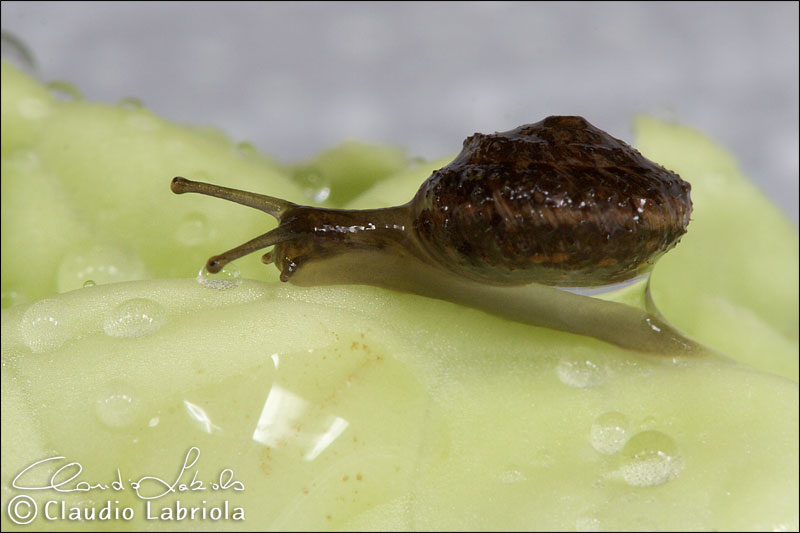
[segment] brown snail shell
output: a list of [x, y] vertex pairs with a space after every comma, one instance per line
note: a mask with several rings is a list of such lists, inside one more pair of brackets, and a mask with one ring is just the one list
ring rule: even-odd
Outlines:
[[440, 262], [473, 279], [491, 283], [513, 284], [534, 282], [563, 286], [589, 286], [626, 280], [648, 269], [656, 258], [674, 246], [686, 230], [691, 212], [690, 186], [676, 174], [644, 158], [638, 151], [576, 116], [551, 116], [537, 123], [490, 135], [476, 134], [465, 140], [462, 152], [448, 166], [436, 171], [421, 187], [413, 202], [415, 229], [426, 250]]
[[551, 116], [537, 123], [496, 134], [475, 134], [465, 140], [462, 151], [450, 164], [432, 173], [409, 203], [393, 208], [354, 211], [308, 207], [265, 196], [174, 178], [171, 189], [176, 193], [195, 192], [221, 197], [264, 210], [280, 220], [278, 228], [224, 254], [209, 259], [207, 270], [217, 272], [229, 261], [256, 250], [275, 244], [275, 249], [263, 259], [279, 266], [282, 281], [289, 281], [305, 264], [350, 251], [367, 249], [410, 256], [461, 277], [496, 285], [543, 284], [561, 286], [591, 286], [604, 285], [629, 279], [649, 270], [656, 259], [675, 245], [686, 230], [691, 212], [690, 186], [676, 174], [644, 158], [638, 151], [576, 116]]

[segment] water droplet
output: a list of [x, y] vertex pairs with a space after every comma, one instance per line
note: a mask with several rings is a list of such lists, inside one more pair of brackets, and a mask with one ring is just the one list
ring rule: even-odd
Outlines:
[[23, 303], [27, 303], [28, 299], [24, 291], [17, 289], [11, 289], [13, 290], [3, 291], [0, 294], [0, 307], [4, 309]]
[[54, 99], [65, 101], [76, 101], [82, 99], [82, 94], [76, 87], [69, 83], [64, 81], [54, 81], [47, 84], [47, 87]]
[[526, 480], [527, 478], [523, 472], [517, 469], [510, 469], [504, 471], [500, 473], [500, 481], [505, 484], [519, 483]]
[[663, 484], [678, 476], [683, 467], [676, 444], [671, 437], [659, 431], [649, 430], [636, 434], [627, 442], [622, 451], [625, 462], [621, 469], [623, 479], [630, 485], [640, 487], [648, 487]]
[[17, 108], [21, 115], [30, 120], [38, 120], [43, 118], [48, 115], [49, 111], [47, 103], [39, 98], [30, 97], [21, 99], [17, 104]]
[[142, 109], [144, 106], [142, 101], [137, 98], [133, 97], [127, 97], [120, 100], [117, 105], [123, 109], [136, 110]]
[[180, 243], [187, 246], [194, 246], [206, 242], [209, 237], [209, 231], [207, 218], [202, 213], [192, 212], [183, 217], [181, 221], [178, 225], [175, 232], [175, 239]]
[[311, 197], [315, 202], [320, 203], [324, 202], [330, 195], [330, 187], [326, 186], [316, 190], [312, 193]]
[[592, 425], [590, 431], [590, 441], [595, 450], [603, 454], [613, 454], [619, 452], [624, 446], [627, 440], [629, 423], [626, 417], [622, 413], [616, 412], [608, 412], [599, 416]]
[[410, 169], [418, 167], [427, 163], [427, 161], [424, 157], [418, 156], [412, 156], [407, 159], [407, 167]]
[[155, 427], [159, 424], [160, 420], [159, 417], [154, 417], [150, 419], [148, 423], [148, 427]]
[[83, 285], [84, 288], [88, 288], [96, 286], [96, 282], [92, 280], [88, 280], [84, 282]]
[[579, 357], [565, 357], [560, 360], [556, 368], [557, 374], [561, 382], [572, 387], [583, 388], [595, 387], [604, 383], [607, 377], [607, 371], [605, 367], [602, 363], [596, 363], [588, 359]]
[[13, 169], [21, 171], [35, 171], [41, 168], [41, 159], [33, 150], [21, 149], [13, 152], [6, 161]]
[[546, 469], [552, 467], [555, 463], [555, 459], [548, 450], [538, 450], [530, 459], [530, 464], [533, 466]]
[[219, 290], [226, 290], [236, 288], [241, 284], [240, 273], [239, 269], [233, 264], [227, 264], [218, 274], [212, 274], [208, 272], [205, 266], [200, 270], [196, 279], [200, 284], [208, 288]]
[[45, 353], [60, 348], [69, 337], [69, 332], [64, 321], [68, 310], [63, 303], [54, 299], [45, 299], [34, 303], [24, 314], [20, 325], [25, 343], [34, 353]]
[[258, 153], [254, 146], [248, 142], [240, 142], [235, 145], [235, 150], [236, 154], [243, 158], [248, 159], [256, 157]]
[[85, 282], [91, 280], [100, 285], [104, 284], [142, 279], [144, 275], [144, 266], [137, 254], [111, 245], [91, 245], [67, 253], [60, 263], [57, 275], [57, 288], [59, 293], [82, 288]]
[[4, 30], [0, 34], [0, 54], [3, 59], [13, 64], [28, 74], [35, 75], [37, 70], [35, 58], [24, 42], [14, 35]]
[[100, 422], [109, 427], [115, 429], [120, 429], [131, 425], [138, 419], [140, 412], [140, 401], [128, 392], [123, 390], [119, 390], [112, 392], [108, 391], [100, 395], [96, 401], [95, 408], [95, 412]]
[[320, 170], [315, 167], [302, 167], [294, 172], [292, 176], [296, 183], [301, 186], [306, 197], [318, 203], [324, 202], [330, 195], [330, 184], [328, 179]]
[[583, 516], [576, 519], [576, 523], [575, 530], [581, 532], [595, 532], [602, 531], [600, 520], [598, 518], [591, 516]]
[[104, 325], [104, 330], [107, 335], [114, 337], [132, 338], [145, 336], [156, 332], [165, 323], [167, 312], [163, 307], [154, 301], [143, 298], [135, 298], [122, 303], [112, 310], [105, 320]]
[[[81, 500], [75, 503], [74, 505], [81, 508], [85, 510], [89, 510], [90, 514], [92, 509], [97, 505], [94, 499], [89, 498], [87, 499]], [[82, 511], [81, 513], [84, 517], [86, 511]]]

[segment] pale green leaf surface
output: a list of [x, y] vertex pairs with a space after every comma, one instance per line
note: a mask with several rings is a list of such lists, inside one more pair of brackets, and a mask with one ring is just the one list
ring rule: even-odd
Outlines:
[[[219, 292], [183, 278], [105, 284], [54, 295], [75, 273], [61, 264], [74, 248], [101, 242], [105, 248], [84, 253], [138, 279], [191, 276], [207, 257], [266, 231], [275, 224], [261, 213], [199, 196], [176, 197], [169, 192], [169, 178], [179, 174], [304, 202], [302, 186], [274, 164], [217, 134], [171, 125], [143, 110], [52, 100], [40, 86], [3, 64], [2, 280], [5, 303], [47, 298], [2, 310], [3, 530], [11, 528], [5, 509], [12, 495], [8, 481], [26, 465], [56, 453], [84, 464], [84, 479], [110, 482], [119, 467], [127, 476], [174, 475], [190, 445], [201, 448], [200, 477], [210, 480], [229, 467], [246, 486], [245, 492], [180, 496], [183, 505], [213, 506], [224, 499], [246, 511], [246, 522], [143, 522], [143, 506], [130, 491], [67, 498], [68, 506], [97, 507], [110, 498], [136, 510], [134, 522], [76, 523], [37, 521], [32, 529], [211, 529], [702, 529], [794, 529], [798, 528], [797, 231], [742, 178], [727, 154], [693, 131], [644, 118], [638, 122], [639, 145], [646, 155], [675, 170], [692, 183], [695, 212], [686, 238], [658, 264], [653, 281], [654, 298], [669, 321], [740, 362], [709, 358], [668, 360], [641, 356], [592, 339], [507, 321], [449, 303], [370, 287], [299, 288], [275, 282], [275, 268], [240, 260], [243, 275], [273, 282], [244, 281], [236, 288]], [[387, 151], [385, 168], [399, 168], [350, 202], [350, 207], [377, 207], [407, 202], [430, 172], [450, 159], [403, 170]], [[619, 413], [618, 439], [596, 430], [609, 413]], [[22, 104], [32, 97], [46, 112], [33, 117]], [[632, 455], [649, 449], [668, 454], [646, 460]], [[155, 507], [175, 505], [165, 496]], [[743, 212], [760, 224], [747, 224]]]

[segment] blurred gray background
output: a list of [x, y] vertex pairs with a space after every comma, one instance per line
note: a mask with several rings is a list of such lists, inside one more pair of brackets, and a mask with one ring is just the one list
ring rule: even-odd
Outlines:
[[411, 155], [433, 158], [459, 151], [462, 140], [471, 133], [504, 130], [554, 114], [578, 114], [617, 137], [632, 141], [631, 118], [641, 112], [684, 122], [706, 132], [735, 153], [747, 173], [797, 222], [798, 216], [798, 3], [515, 3], [194, 3], [2, 2], [2, 28], [22, 40], [33, 53], [41, 80], [73, 80], [87, 99], [112, 102], [134, 95], [160, 115], [184, 123], [217, 125], [236, 140], [246, 140], [282, 161], [300, 160], [350, 137], [405, 146]]

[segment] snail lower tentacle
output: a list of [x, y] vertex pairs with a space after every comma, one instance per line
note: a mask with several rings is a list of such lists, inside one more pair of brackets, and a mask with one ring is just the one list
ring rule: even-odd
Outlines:
[[234, 260], [264, 248], [278, 244], [289, 240], [299, 235], [288, 226], [278, 226], [278, 227], [222, 254], [209, 258], [206, 264], [207, 271], [213, 274], [218, 272], [228, 263]]
[[649, 271], [657, 259], [676, 245], [686, 230], [692, 208], [689, 185], [674, 173], [644, 158], [639, 152], [578, 117], [553, 117], [509, 131], [490, 135], [476, 134], [465, 140], [461, 153], [448, 165], [432, 173], [409, 203], [395, 207], [367, 210], [324, 209], [298, 205], [278, 198], [176, 178], [172, 182], [173, 193], [203, 193], [260, 209], [278, 220], [279, 227], [209, 260], [206, 269], [216, 273], [229, 261], [270, 246], [275, 246], [261, 258], [264, 263], [274, 263], [281, 272], [281, 280], [303, 285], [350, 283], [375, 285], [458, 302], [518, 321], [593, 336], [623, 346], [647, 351], [689, 353], [696, 346], [650, 312], [563, 292], [548, 286], [573, 287], [602, 286], [630, 279]]

